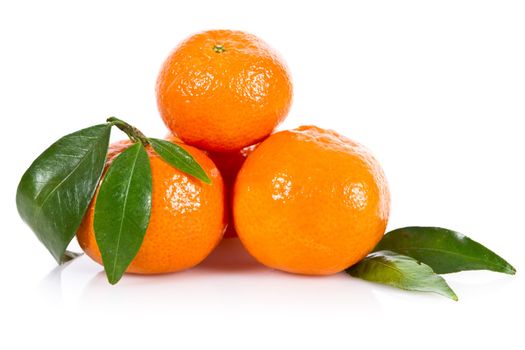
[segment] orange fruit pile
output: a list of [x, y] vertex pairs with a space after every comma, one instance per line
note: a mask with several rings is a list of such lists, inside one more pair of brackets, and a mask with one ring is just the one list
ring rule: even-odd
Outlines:
[[[365, 147], [332, 131], [310, 126], [273, 133], [289, 112], [293, 95], [290, 75], [285, 63], [275, 51], [256, 36], [239, 31], [215, 30], [196, 34], [179, 44], [164, 62], [158, 77], [156, 90], [159, 113], [171, 133], [166, 139], [184, 147], [204, 169], [213, 182], [208, 185], [167, 165], [153, 152], [149, 152], [153, 178], [152, 214], [143, 244], [126, 272], [150, 274], [179, 271], [197, 265], [211, 252], [223, 236], [232, 237], [238, 235], [248, 252], [261, 263], [272, 268], [293, 273], [312, 275], [325, 275], [340, 272], [364, 258], [378, 243], [385, 231], [389, 215], [390, 199], [386, 178], [378, 162]], [[100, 264], [101, 259], [94, 236], [93, 215], [95, 197], [77, 234], [78, 241], [87, 254]], [[117, 143], [112, 146], [108, 155], [108, 164], [130, 144]]]

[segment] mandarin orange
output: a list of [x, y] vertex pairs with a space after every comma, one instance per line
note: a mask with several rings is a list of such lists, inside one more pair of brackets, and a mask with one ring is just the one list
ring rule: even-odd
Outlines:
[[236, 231], [247, 250], [260, 262], [270, 267], [293, 273], [312, 275], [324, 275], [337, 273], [360, 261], [374, 248], [384, 234], [389, 215], [390, 199], [387, 183], [380, 165], [366, 148], [334, 132], [311, 126], [275, 133], [260, 144], [246, 160], [237, 177], [234, 191], [233, 208]]
[[206, 150], [225, 152], [237, 150], [256, 143], [267, 137], [286, 116], [292, 102], [292, 87], [290, 75], [284, 62], [274, 50], [256, 36], [241, 31], [219, 30], [212, 30], [193, 35], [178, 45], [165, 61], [158, 76], [156, 88], [157, 102], [161, 116], [168, 128], [184, 142]]
[[[210, 186], [176, 169], [164, 161], [148, 146], [148, 152], [152, 173], [152, 208], [150, 220], [141, 248], [126, 271], [130, 273], [151, 274], [174, 272], [193, 267], [206, 258], [222, 238], [226, 226], [224, 200], [224, 187], [222, 178], [218, 169], [205, 153], [191, 146], [180, 144], [202, 166], [212, 181]], [[93, 228], [95, 196], [77, 233], [77, 239], [84, 252], [98, 263], [102, 262], [100, 252], [97, 245]], [[123, 141], [112, 144], [109, 149], [106, 169], [115, 157], [131, 145], [131, 141]]]

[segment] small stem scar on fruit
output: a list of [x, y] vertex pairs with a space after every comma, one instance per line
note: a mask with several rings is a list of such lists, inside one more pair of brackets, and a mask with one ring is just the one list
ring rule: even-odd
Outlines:
[[107, 119], [107, 123], [114, 125], [127, 134], [130, 139], [135, 142], [140, 142], [143, 146], [147, 146], [149, 143], [146, 136], [138, 129], [124, 121], [115, 117], [111, 117]]
[[221, 53], [227, 50], [225, 49], [224, 45], [220, 44], [216, 44], [213, 48], [213, 50], [217, 53]]

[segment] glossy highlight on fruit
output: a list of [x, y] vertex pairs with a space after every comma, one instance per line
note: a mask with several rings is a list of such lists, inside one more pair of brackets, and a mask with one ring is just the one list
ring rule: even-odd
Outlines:
[[[239, 150], [228, 152], [205, 152], [215, 164], [219, 170], [223, 179], [225, 190], [225, 204], [228, 221], [228, 225], [223, 238], [233, 238], [237, 236], [233, 222], [232, 202], [234, 185], [237, 175], [246, 159], [255, 149], [258, 145], [252, 145]], [[171, 142], [181, 142], [180, 139], [172, 134], [168, 134], [165, 139]]]
[[375, 246], [384, 234], [389, 215], [390, 199], [387, 183], [380, 165], [366, 148], [334, 132], [310, 126], [276, 133], [260, 144], [245, 162], [236, 180], [233, 205], [235, 226], [242, 243], [255, 258], [267, 266], [288, 272], [312, 275], [326, 275], [340, 272], [364, 258]]
[[287, 115], [292, 101], [292, 87], [290, 75], [284, 62], [274, 50], [256, 36], [241, 31], [221, 30], [212, 30], [193, 35], [178, 45], [165, 61], [158, 76], [156, 90], [158, 107], [162, 118], [170, 130], [184, 142], [206, 150], [222, 152], [234, 151], [259, 142], [269, 135], [274, 129]]
[[[212, 181], [211, 186], [178, 170], [164, 161], [148, 145], [147, 149], [152, 171], [152, 208], [150, 220], [141, 248], [127, 269], [128, 273], [153, 274], [175, 272], [195, 266], [208, 256], [222, 238], [226, 226], [224, 200], [224, 185], [220, 173], [214, 164], [202, 151], [190, 146], [178, 144], [190, 153], [206, 172]], [[82, 249], [94, 260], [101, 264], [101, 256], [96, 241], [93, 227], [95, 196], [77, 233], [77, 239]], [[116, 156], [131, 145], [131, 141], [123, 141], [112, 144], [109, 148], [106, 169]]]

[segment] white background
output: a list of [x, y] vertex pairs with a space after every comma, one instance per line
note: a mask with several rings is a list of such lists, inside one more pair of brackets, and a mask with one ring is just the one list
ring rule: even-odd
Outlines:
[[[484, 348], [523, 349], [524, 271], [525, 129], [521, 123], [525, 115], [525, 5], [523, 1], [325, 1], [312, 2], [258, 1], [111, 2], [107, 1], [0, 1], [0, 114], [2, 121], [1, 215], [2, 219], [0, 311], [1, 325], [0, 348], [102, 349], [111, 347], [256, 349], [303, 348], [327, 349], [374, 348]], [[218, 28], [247, 30], [261, 37], [282, 53], [291, 68], [295, 87], [294, 105], [282, 129], [308, 123], [334, 129], [368, 146], [382, 163], [390, 183], [393, 207], [389, 229], [410, 225], [436, 225], [459, 230], [486, 245], [513, 263], [519, 272], [515, 277], [486, 272], [471, 272], [446, 276], [461, 300], [457, 303], [438, 296], [403, 292], [340, 275], [321, 278], [301, 277], [275, 272], [258, 265], [245, 254], [237, 241], [226, 241], [203, 265], [190, 271], [162, 277], [125, 277], [117, 287], [107, 284], [99, 266], [84, 257], [58, 269], [50, 255], [18, 217], [15, 206], [15, 192], [20, 176], [40, 152], [62, 135], [103, 121], [113, 114], [138, 126], [150, 136], [164, 136], [166, 132], [155, 107], [154, 85], [159, 66], [171, 49], [181, 40], [196, 31]]]

